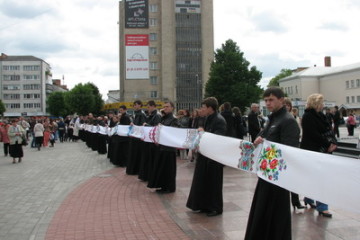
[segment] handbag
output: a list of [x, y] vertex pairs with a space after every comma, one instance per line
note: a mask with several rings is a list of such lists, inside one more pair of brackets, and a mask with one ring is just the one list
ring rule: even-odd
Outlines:
[[23, 136], [22, 139], [22, 143], [21, 143], [23, 146], [27, 146], [28, 144], [27, 140], [25, 136]]

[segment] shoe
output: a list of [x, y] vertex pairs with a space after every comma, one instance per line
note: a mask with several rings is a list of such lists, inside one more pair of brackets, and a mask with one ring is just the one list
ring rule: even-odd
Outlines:
[[12, 163], [15, 164], [16, 162], [14, 159]]
[[23, 159], [19, 158], [18, 162], [19, 164], [22, 160]]
[[[293, 206], [294, 211], [297, 209], [303, 209], [306, 207], [304, 206], [299, 203], [300, 204], [294, 205]], [[306, 203], [305, 202], [305, 204], [306, 204]]]
[[332, 218], [332, 214], [331, 213], [322, 211], [323, 212], [319, 211], [319, 215], [324, 217], [331, 218]]
[[157, 189], [156, 192], [159, 193], [164, 194], [169, 193], [173, 193], [174, 191], [167, 190], [163, 189], [165, 190], [161, 189]]
[[315, 204], [304, 201], [306, 208], [308, 204], [312, 209], [314, 209], [316, 208], [316, 205]]
[[216, 215], [221, 215], [222, 213], [223, 212], [213, 211], [209, 211], [209, 213], [208, 211], [206, 215], [209, 217], [218, 216]]

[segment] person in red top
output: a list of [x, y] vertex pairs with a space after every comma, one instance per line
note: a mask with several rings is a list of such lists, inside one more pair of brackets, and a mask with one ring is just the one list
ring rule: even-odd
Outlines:
[[356, 125], [356, 121], [354, 116], [353, 113], [354, 112], [351, 112], [348, 117], [347, 122], [348, 136], [354, 136], [354, 129]]
[[4, 149], [4, 153], [5, 157], [8, 156], [9, 150], [9, 146], [10, 142], [8, 134], [9, 124], [6, 122], [5, 122], [1, 124], [0, 129], [0, 142], [3, 142]]

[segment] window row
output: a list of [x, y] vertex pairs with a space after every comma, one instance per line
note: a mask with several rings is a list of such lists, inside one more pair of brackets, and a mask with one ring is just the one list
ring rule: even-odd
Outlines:
[[[21, 66], [23, 67], [23, 71], [40, 71], [40, 65], [23, 65], [25, 66]], [[20, 70], [20, 66], [18, 65], [4, 65], [3, 68], [4, 71], [18, 71]]]
[[346, 83], [346, 87], [347, 89], [352, 88], [359, 88], [360, 86], [360, 79], [355, 79], [357, 80], [349, 80], [351, 81], [347, 80]]
[[[3, 99], [7, 100], [12, 99], [20, 99], [21, 94], [3, 94]], [[23, 94], [23, 98], [26, 99], [38, 99], [40, 98], [40, 94], [34, 94], [30, 93], [32, 94]]]
[[[23, 106], [23, 108], [41, 108], [41, 104], [39, 103], [24, 103]], [[21, 105], [20, 103], [7, 103], [9, 104], [5, 104], [5, 108], [8, 109], [19, 109]]]
[[360, 103], [360, 96], [355, 96], [357, 97], [353, 96], [347, 96], [346, 99], [346, 103]]
[[285, 93], [286, 94], [290, 95], [291, 94], [298, 94], [298, 88], [299, 87], [295, 86], [295, 93], [294, 90], [293, 86], [290, 87], [286, 87], [282, 88]]
[[[3, 80], [6, 81], [17, 81], [21, 80], [21, 76], [20, 75], [16, 75], [14, 74], [12, 75], [3, 75]], [[40, 80], [40, 75], [23, 75], [23, 80]]]
[[[24, 84], [23, 86], [23, 90], [39, 90], [41, 89], [41, 85], [39, 84]], [[3, 90], [19, 90], [21, 89], [21, 85], [3, 85]]]

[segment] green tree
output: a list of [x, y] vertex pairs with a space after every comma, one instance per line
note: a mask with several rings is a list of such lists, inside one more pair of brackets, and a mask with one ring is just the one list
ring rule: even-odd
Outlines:
[[84, 86], [81, 82], [80, 84], [78, 84], [65, 95], [65, 103], [69, 106], [69, 110], [73, 113], [77, 113], [83, 115], [87, 114], [95, 109], [95, 98], [94, 98], [92, 89], [88, 86]]
[[250, 63], [245, 59], [244, 54], [233, 40], [229, 39], [223, 44], [221, 48], [216, 50], [215, 54], [215, 58], [211, 65], [209, 79], [205, 87], [205, 97], [215, 96], [218, 99], [219, 103], [229, 102], [234, 106], [238, 106], [244, 113], [245, 108], [250, 106], [251, 102], [258, 102], [263, 90], [257, 85], [261, 79], [262, 74], [255, 66], [249, 67]]
[[102, 95], [100, 93], [98, 88], [92, 83], [87, 83], [83, 86], [90, 88], [93, 94], [94, 100], [94, 108], [91, 112], [97, 115], [99, 115], [100, 114], [102, 109], [104, 105], [104, 101], [102, 99]]
[[292, 70], [288, 69], [281, 69], [280, 73], [273, 78], [269, 81], [268, 87], [275, 86], [279, 86], [279, 80], [286, 77], [290, 76], [292, 74]]
[[64, 117], [69, 114], [69, 111], [66, 103], [65, 102], [65, 98], [66, 92], [53, 92], [48, 96], [47, 101], [48, 111], [51, 115], [56, 116], [60, 116]]
[[3, 114], [6, 110], [5, 106], [1, 99], [0, 100], [0, 115], [4, 115]]

